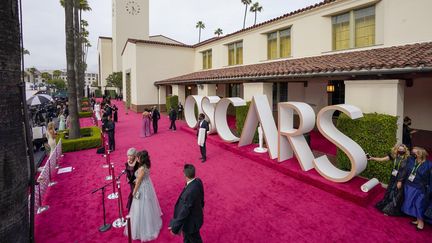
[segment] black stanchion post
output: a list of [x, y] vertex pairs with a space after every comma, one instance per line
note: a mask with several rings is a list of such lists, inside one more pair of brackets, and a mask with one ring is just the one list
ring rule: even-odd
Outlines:
[[105, 232], [111, 228], [111, 225], [110, 224], [106, 224], [106, 215], [104, 199], [105, 197], [105, 186], [101, 188], [102, 192], [102, 198], [103, 214], [103, 224], [99, 229], [100, 232]]

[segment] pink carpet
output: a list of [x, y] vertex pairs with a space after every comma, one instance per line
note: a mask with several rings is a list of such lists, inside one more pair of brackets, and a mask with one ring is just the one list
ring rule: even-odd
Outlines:
[[[131, 113], [125, 115], [122, 104], [116, 103], [120, 109], [116, 132], [117, 149], [112, 155], [112, 160], [116, 165], [116, 175], [124, 168], [126, 150], [133, 146], [139, 149], [147, 149], [151, 155], [152, 165], [152, 177], [163, 213], [163, 227], [159, 236], [154, 242], [182, 242], [181, 236], [171, 236], [167, 230], [168, 223], [173, 213], [174, 204], [184, 184], [181, 168], [186, 161], [197, 166], [197, 176], [204, 181], [206, 206], [204, 226], [201, 230], [204, 242], [320, 242], [324, 241], [335, 242], [429, 242], [432, 235], [432, 227], [428, 224], [423, 232], [417, 232], [410, 222], [409, 218], [386, 217], [373, 208], [372, 204], [363, 207], [327, 192], [325, 188], [319, 189], [255, 161], [226, 150], [219, 146], [208, 143], [208, 161], [203, 164], [197, 159], [200, 157], [194, 136], [180, 129], [176, 132], [168, 131], [168, 118], [164, 115], [160, 122], [160, 133], [148, 138], [139, 138], [141, 123], [140, 115]], [[53, 178], [59, 183], [48, 190], [44, 204], [50, 206], [49, 210], [36, 217], [36, 242], [128, 242], [122, 233], [123, 229], [112, 229], [104, 233], [97, 232], [102, 222], [101, 193], [91, 194], [92, 190], [104, 184], [107, 171], [101, 167], [105, 160], [93, 149], [65, 154], [61, 166], [72, 166], [76, 169], [70, 173], [57, 175]], [[118, 216], [117, 201], [106, 200], [108, 222], [113, 222]], [[128, 190], [123, 177], [123, 201]], [[108, 194], [113, 189], [108, 188]], [[185, 125], [178, 123], [179, 127]]]

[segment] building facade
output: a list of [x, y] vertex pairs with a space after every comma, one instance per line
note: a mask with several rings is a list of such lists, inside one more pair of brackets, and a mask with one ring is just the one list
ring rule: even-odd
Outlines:
[[[432, 90], [432, 28], [425, 28], [423, 23], [432, 23], [432, 15], [428, 12], [432, 7], [432, 0], [327, 0], [236, 32], [193, 45], [185, 45], [177, 42], [171, 43], [161, 39], [153, 40], [148, 36], [148, 26], [143, 26], [139, 36], [123, 36], [129, 33], [117, 33], [109, 43], [113, 44], [121, 38], [124, 42], [120, 60], [123, 80], [123, 98], [131, 103], [131, 109], [139, 112], [148, 106], [164, 104], [166, 95], [178, 95], [182, 103], [189, 94], [216, 95], [224, 97], [238, 96], [250, 101], [254, 94], [265, 94], [276, 112], [278, 102], [289, 101], [299, 101], [311, 104], [316, 112], [328, 105], [345, 103], [357, 106], [365, 113], [375, 112], [399, 116], [397, 138], [401, 138], [403, 117], [410, 116], [413, 128], [432, 132], [432, 113], [426, 112], [432, 105], [432, 100], [429, 95]], [[127, 7], [115, 9], [116, 20], [120, 14], [125, 22], [141, 21], [148, 24], [148, 0], [131, 1], [142, 7], [139, 13], [131, 14]], [[120, 58], [117, 53], [111, 60], [104, 57], [119, 51], [112, 46], [103, 51], [104, 38], [100, 38], [100, 73], [114, 66], [114, 60]], [[117, 21], [116, 31], [122, 21]]]

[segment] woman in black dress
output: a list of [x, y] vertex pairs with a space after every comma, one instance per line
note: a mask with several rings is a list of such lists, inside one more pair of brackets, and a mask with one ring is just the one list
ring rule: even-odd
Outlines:
[[139, 167], [139, 164], [135, 161], [137, 161], [137, 157], [136, 156], [137, 152], [135, 148], [130, 148], [127, 152], [128, 160], [125, 164], [126, 168], [126, 172], [128, 184], [130, 185], [130, 189], [131, 189], [129, 194], [127, 204], [126, 206], [129, 212], [133, 199], [133, 194], [132, 194], [135, 187], [135, 179], [136, 181], [135, 172]]
[[386, 215], [397, 216], [401, 216], [401, 207], [404, 199], [403, 184], [406, 178], [407, 172], [406, 173], [407, 160], [409, 156], [409, 149], [405, 145], [401, 144], [397, 144], [387, 156], [379, 158], [375, 157], [370, 157], [369, 160], [379, 161], [377, 162], [391, 161], [393, 166], [389, 183], [385, 194], [383, 199], [376, 204], [376, 208], [383, 212]]

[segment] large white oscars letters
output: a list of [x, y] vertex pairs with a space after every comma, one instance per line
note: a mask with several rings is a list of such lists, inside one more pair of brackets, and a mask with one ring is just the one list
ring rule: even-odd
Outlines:
[[[311, 131], [315, 125], [315, 113], [310, 105], [300, 102], [284, 102], [278, 104], [278, 129], [275, 123], [270, 105], [265, 95], [257, 95], [253, 96], [240, 139], [230, 131], [227, 120], [227, 112], [229, 103], [236, 107], [246, 105], [245, 101], [239, 97], [221, 99], [215, 95], [206, 97], [195, 95], [187, 97], [185, 104], [185, 118], [189, 127], [195, 128], [197, 124], [195, 109], [196, 104], [199, 113], [204, 113], [210, 124], [210, 133], [217, 133], [225, 142], [239, 142], [237, 146], [245, 146], [251, 144], [259, 122], [261, 125], [270, 158], [277, 159], [280, 163], [291, 158], [295, 155], [303, 171], [308, 171], [314, 167], [322, 177], [334, 182], [347, 182], [366, 169], [367, 159], [364, 151], [359, 145], [337, 129], [332, 122], [332, 116], [335, 111], [343, 112], [352, 119], [357, 119], [363, 116], [361, 110], [354, 106], [345, 104], [329, 106], [322, 109], [318, 114], [316, 122], [318, 129], [322, 135], [339, 148], [348, 156], [351, 162], [351, 171], [345, 171], [336, 167], [331, 163], [326, 155], [315, 158], [303, 135]], [[299, 127], [294, 129], [294, 112], [298, 114], [299, 120]]]

